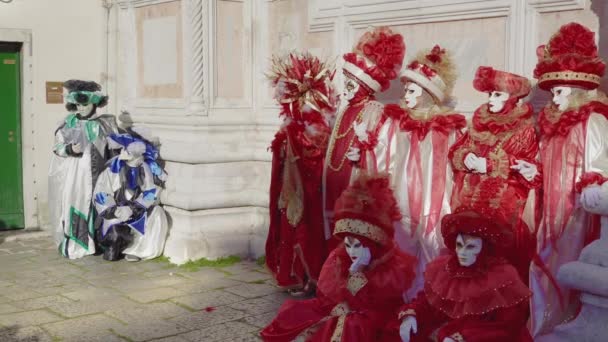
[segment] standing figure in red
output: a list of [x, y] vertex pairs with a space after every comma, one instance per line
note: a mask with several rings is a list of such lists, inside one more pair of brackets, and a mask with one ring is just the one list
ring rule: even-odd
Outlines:
[[489, 94], [488, 103], [481, 105], [475, 112], [468, 132], [451, 147], [450, 154], [455, 183], [452, 195], [452, 208], [456, 209], [463, 205], [471, 207], [488, 206], [496, 211], [499, 207], [504, 219], [514, 230], [515, 248], [520, 250], [520, 259], [512, 260], [524, 283], [528, 283], [530, 262], [533, 258], [535, 247], [535, 229], [539, 210], [535, 210], [538, 202], [537, 190], [542, 184], [541, 168], [538, 162], [539, 146], [533, 119], [533, 107], [528, 103], [522, 103], [521, 99], [528, 95], [530, 88], [530, 82], [524, 77], [486, 67], [480, 67], [477, 71], [474, 82], [475, 89]]
[[284, 119], [283, 125], [276, 135], [271, 147], [273, 154], [270, 193], [270, 224], [266, 247], [266, 262], [279, 286], [287, 288], [293, 293], [312, 292], [323, 263], [327, 255], [323, 227], [321, 187], [323, 160], [329, 137], [328, 117], [334, 114], [335, 107], [337, 100], [331, 81], [333, 74], [329, 67], [310, 54], [292, 54], [282, 59], [275, 59], [270, 78], [276, 90], [275, 97], [282, 107], [281, 115]]
[[[342, 107], [337, 116], [330, 139], [325, 160], [323, 179], [323, 201], [326, 239], [331, 239], [335, 220], [333, 210], [337, 199], [355, 176], [355, 168], [367, 169], [367, 165], [359, 165], [360, 160], [363, 164], [369, 153], [373, 154], [378, 145], [389, 146], [388, 136], [384, 135], [384, 139], [378, 142], [378, 132], [386, 120], [383, 114], [384, 105], [375, 100], [374, 94], [389, 89], [390, 81], [396, 78], [404, 57], [405, 47], [402, 36], [394, 33], [387, 27], [379, 27], [364, 34], [359, 40], [353, 51], [344, 55], [344, 88], [341, 99]], [[386, 165], [379, 165], [375, 171], [386, 171]], [[385, 153], [381, 153], [373, 159], [385, 158]], [[386, 164], [386, 158], [384, 163], [380, 160], [377, 164]]]
[[392, 104], [386, 106], [385, 112], [403, 114], [386, 114], [391, 117], [400, 117], [393, 160], [392, 180], [396, 195], [403, 217], [396, 232], [396, 242], [402, 250], [417, 257], [418, 263], [416, 280], [408, 296], [412, 299], [423, 286], [423, 275], [426, 264], [438, 256], [444, 246], [440, 232], [441, 217], [450, 212], [450, 196], [453, 185], [453, 177], [448, 157], [449, 149], [461, 135], [460, 130], [466, 126], [466, 118], [447, 105], [456, 79], [456, 69], [449, 52], [436, 44], [432, 49], [423, 49], [401, 74], [401, 81], [405, 89], [402, 107]]
[[[595, 34], [587, 28], [577, 23], [570, 23], [563, 26], [552, 37], [548, 44], [540, 46], [537, 51], [539, 60], [534, 71], [539, 87], [552, 93], [552, 101], [540, 112], [538, 120], [541, 132], [541, 154], [544, 175], [543, 218], [539, 227], [537, 249], [542, 263], [554, 277], [563, 264], [577, 260], [583, 248], [589, 243], [599, 237], [599, 217], [584, 210], [581, 202], [590, 207], [600, 188], [595, 184], [602, 184], [608, 175], [608, 100], [605, 94], [597, 90], [606, 65], [600, 58], [595, 41]], [[534, 337], [550, 332], [555, 326], [573, 319], [577, 315], [580, 304], [579, 295], [565, 287], [555, 285], [540, 267], [533, 265], [530, 273], [531, 287], [534, 292], [532, 304], [532, 332]]]
[[400, 334], [404, 342], [415, 341], [462, 342], [533, 342], [526, 326], [529, 298], [533, 295], [520, 278], [516, 269], [507, 261], [520, 251], [514, 248], [512, 229], [488, 211], [483, 209], [474, 211], [461, 208], [461, 211], [443, 216], [441, 232], [445, 242], [451, 253], [439, 257], [426, 266], [424, 289], [414, 301], [403, 306], [398, 316], [401, 321]]
[[295, 341], [338, 342], [359, 341], [363, 342], [384, 341], [400, 341], [397, 329], [388, 329], [394, 325], [398, 310], [403, 304], [402, 294], [408, 289], [414, 277], [415, 258], [401, 252], [395, 245], [393, 238], [394, 231], [393, 224], [401, 217], [387, 177], [369, 177], [362, 173], [342, 194], [336, 204], [336, 228], [333, 234], [343, 241], [331, 254], [323, 266], [317, 289], [317, 298], [299, 301], [291, 300], [284, 303], [277, 316], [261, 333], [263, 340], [280, 342]]

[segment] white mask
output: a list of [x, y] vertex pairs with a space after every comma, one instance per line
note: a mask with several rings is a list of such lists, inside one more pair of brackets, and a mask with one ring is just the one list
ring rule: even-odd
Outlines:
[[490, 112], [495, 113], [497, 113], [501, 111], [504, 107], [505, 103], [509, 98], [509, 93], [497, 91], [492, 91], [489, 95], [489, 100], [488, 100]]
[[[354, 264], [358, 259], [365, 258], [367, 253], [365, 251], [366, 249], [369, 250], [369, 248], [363, 246], [363, 244], [358, 239], [351, 237], [345, 237], [344, 242], [347, 253]], [[365, 265], [369, 263], [369, 260], [359, 260], [359, 262]]]
[[122, 149], [118, 158], [121, 160], [126, 161], [127, 165], [134, 167], [141, 165], [143, 162], [143, 152], [145, 152], [145, 144], [138, 142], [130, 144], [127, 148]]
[[456, 252], [460, 265], [463, 266], [468, 267], [472, 265], [476, 262], [478, 256], [482, 249], [483, 241], [481, 238], [468, 235], [458, 234], [456, 241]]
[[81, 104], [76, 104], [77, 110], [76, 112], [85, 117], [88, 117], [91, 113], [93, 109], [94, 105], [92, 103], [90, 104], [85, 105]]
[[344, 78], [344, 85], [343, 90], [341, 96], [342, 101], [350, 101], [355, 95], [358, 91], [360, 87], [359, 83], [352, 79], [346, 76]]
[[405, 88], [405, 93], [404, 97], [406, 106], [411, 109], [415, 108], [418, 104], [419, 97], [422, 95], [423, 91], [422, 87], [421, 87], [417, 84], [412, 82], [408, 82]]
[[552, 102], [557, 106], [560, 111], [565, 111], [568, 106], [570, 102], [569, 97], [572, 92], [572, 88], [564, 86], [557, 86], [550, 89], [553, 95]]

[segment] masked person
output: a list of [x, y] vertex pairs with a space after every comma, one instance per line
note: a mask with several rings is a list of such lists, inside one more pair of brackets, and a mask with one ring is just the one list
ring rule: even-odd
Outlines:
[[409, 294], [410, 299], [423, 287], [423, 274], [426, 264], [439, 255], [440, 250], [444, 247], [440, 232], [441, 217], [450, 212], [450, 197], [453, 179], [448, 157], [449, 148], [461, 134], [459, 130], [466, 126], [465, 116], [456, 113], [446, 103], [450, 96], [456, 79], [455, 67], [449, 52], [437, 45], [432, 48], [420, 51], [401, 74], [400, 78], [405, 90], [401, 106], [395, 105], [387, 105], [385, 111], [389, 117], [398, 117], [394, 151], [390, 170], [396, 195], [403, 217], [396, 233], [396, 240], [401, 249], [417, 257], [418, 261], [416, 281]]
[[166, 175], [159, 164], [159, 157], [157, 147], [150, 140], [143, 138], [141, 129], [137, 131], [132, 131], [128, 134], [113, 134], [108, 137], [109, 148], [120, 151], [119, 155], [110, 160], [108, 166], [99, 177], [94, 192], [94, 203], [101, 221], [98, 225], [97, 234], [98, 240], [103, 249], [103, 259], [111, 261], [115, 261], [121, 259], [124, 253], [126, 261], [135, 261], [155, 258], [162, 255], [168, 230], [168, 225], [165, 213], [159, 203], [160, 194]]
[[396, 78], [404, 57], [405, 47], [402, 36], [394, 33], [387, 27], [379, 27], [365, 33], [359, 40], [353, 51], [344, 55], [344, 88], [341, 100], [341, 109], [338, 113], [330, 138], [325, 159], [323, 175], [323, 200], [325, 235], [326, 239], [331, 239], [335, 220], [333, 210], [337, 199], [355, 177], [357, 169], [386, 172], [385, 151], [390, 151], [390, 135], [379, 132], [385, 123], [388, 118], [384, 116], [384, 105], [375, 100], [375, 93], [389, 89], [390, 81]]
[[270, 216], [269, 234], [266, 243], [266, 264], [271, 271], [278, 285], [289, 290], [291, 294], [296, 295], [313, 292], [321, 267], [327, 256], [323, 226], [321, 183], [324, 157], [330, 132], [328, 122], [334, 114], [337, 100], [331, 80], [334, 72], [326, 65], [310, 54], [291, 54], [282, 58], [274, 58], [270, 79], [275, 88], [275, 98], [282, 106], [281, 115], [283, 122], [272, 143], [272, 165], [269, 208]]
[[94, 229], [95, 213], [91, 202], [93, 189], [97, 180], [111, 154], [107, 146], [106, 137], [111, 134], [118, 133], [115, 117], [111, 115], [98, 113], [97, 110], [107, 105], [108, 97], [101, 92], [101, 86], [95, 82], [78, 80], [68, 80], [63, 85], [67, 93], [65, 98], [66, 108], [70, 113], [55, 131], [55, 142], [49, 172], [49, 193], [50, 223], [55, 232], [55, 239], [61, 254], [67, 258], [74, 259], [95, 253]]
[[487, 67], [478, 67], [473, 84], [476, 90], [489, 94], [488, 102], [480, 106], [475, 112], [468, 132], [450, 148], [450, 157], [455, 182], [451, 203], [453, 210], [462, 206], [476, 207], [480, 205], [498, 209], [504, 214], [503, 220], [514, 229], [515, 245], [520, 252], [520, 258], [513, 261], [524, 283], [528, 284], [529, 268], [535, 249], [535, 239], [534, 234], [539, 213], [537, 192], [543, 182], [539, 160], [539, 146], [533, 119], [534, 112], [532, 106], [521, 101], [530, 91], [530, 82], [524, 77]]
[[299, 301], [288, 301], [281, 307], [277, 316], [260, 334], [265, 341], [400, 341], [396, 329], [392, 331], [388, 329], [399, 308], [403, 304], [402, 295], [409, 287], [414, 277], [415, 258], [401, 252], [395, 245], [393, 238], [394, 231], [393, 224], [401, 217], [387, 177], [369, 177], [363, 173], [342, 194], [336, 203], [336, 228], [333, 234], [343, 242], [331, 254], [323, 266], [318, 284], [316, 298]]
[[532, 294], [519, 277], [518, 271], [507, 261], [519, 251], [514, 248], [512, 229], [499, 219], [502, 215], [493, 216], [492, 211], [461, 209], [457, 212], [443, 216], [441, 234], [451, 254], [440, 256], [427, 265], [424, 289], [414, 301], [403, 306], [398, 316], [402, 322], [399, 330], [403, 341], [476, 342], [533, 342], [526, 326], [528, 307], [528, 301]]
[[532, 331], [534, 336], [550, 332], [553, 327], [576, 317], [580, 304], [578, 294], [551, 281], [541, 267], [546, 267], [554, 277], [563, 264], [577, 260], [583, 248], [589, 243], [599, 237], [599, 217], [584, 210], [584, 206], [591, 206], [599, 191], [597, 184], [602, 184], [608, 175], [608, 98], [597, 89], [606, 66], [599, 56], [593, 31], [577, 23], [570, 23], [561, 27], [546, 45], [541, 45], [537, 51], [539, 59], [534, 72], [539, 88], [552, 92], [552, 101], [540, 112], [538, 120], [541, 133], [541, 158], [544, 170], [543, 185], [543, 216], [537, 236], [541, 266], [533, 265], [531, 271], [531, 287], [534, 291], [532, 306]]

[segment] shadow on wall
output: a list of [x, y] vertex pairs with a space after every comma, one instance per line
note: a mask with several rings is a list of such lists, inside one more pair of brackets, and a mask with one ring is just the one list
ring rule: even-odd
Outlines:
[[[599, 20], [599, 28], [598, 32], [599, 36], [599, 40], [598, 44], [600, 57], [601, 56], [604, 60], [608, 60], [608, 1], [601, 1], [592, 1], [591, 10], [598, 16]], [[600, 86], [601, 90], [608, 91], [608, 79], [604, 77]]]
[[48, 338], [45, 336], [39, 336], [36, 334], [37, 332], [42, 333], [41, 329], [29, 329], [25, 330], [16, 325], [5, 327], [0, 328], [0, 340], [6, 342], [37, 342], [42, 340], [42, 339], [46, 340]]

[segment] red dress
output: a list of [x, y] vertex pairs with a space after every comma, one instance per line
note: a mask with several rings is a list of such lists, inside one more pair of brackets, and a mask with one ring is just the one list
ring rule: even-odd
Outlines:
[[402, 295], [409, 287], [414, 277], [414, 258], [403, 253], [394, 247], [378, 259], [372, 259], [372, 263], [362, 272], [349, 273], [351, 261], [342, 245], [333, 251], [324, 265], [318, 284], [316, 298], [301, 301], [289, 300], [281, 308], [277, 316], [261, 333], [263, 341], [292, 341], [298, 337], [310, 341], [400, 341], [397, 329], [387, 330], [390, 322], [395, 320], [397, 311], [403, 303]]
[[[499, 209], [505, 214], [504, 220], [512, 224], [515, 230], [515, 248], [526, 252], [518, 255], [516, 260], [510, 260], [518, 270], [524, 282], [528, 282], [529, 265], [535, 250], [535, 228], [539, 219], [539, 195], [537, 191], [542, 184], [541, 167], [537, 160], [539, 155], [539, 145], [533, 122], [533, 108], [528, 104], [517, 106], [505, 113], [489, 113], [487, 103], [476, 109], [471, 127], [467, 133], [451, 147], [449, 155], [454, 173], [454, 186], [451, 203], [453, 209], [463, 206], [475, 207], [488, 206], [493, 209]], [[465, 166], [464, 161], [469, 152], [484, 158], [487, 162], [487, 173], [483, 174], [473, 172]], [[522, 160], [537, 165], [538, 173], [532, 181], [528, 181], [518, 171], [509, 168], [517, 163], [516, 160]], [[532, 193], [533, 197], [528, 196]]]
[[293, 288], [302, 288], [308, 280], [316, 282], [327, 254], [323, 229], [323, 217], [321, 195], [321, 185], [323, 160], [329, 134], [329, 129], [318, 113], [314, 123], [293, 120], [277, 133], [271, 147], [273, 152], [269, 207], [270, 213], [270, 224], [266, 247], [266, 263], [273, 274], [279, 286]]
[[533, 341], [526, 327], [528, 304], [531, 293], [519, 278], [517, 271], [503, 259], [489, 257], [482, 262], [478, 261], [471, 267], [461, 267], [455, 255], [441, 256], [427, 265], [424, 289], [413, 302], [403, 306], [399, 314], [400, 320], [410, 316], [417, 317], [417, 333], [412, 335], [411, 341], [443, 341], [444, 338], [449, 337], [457, 341], [478, 342], [524, 342]]

